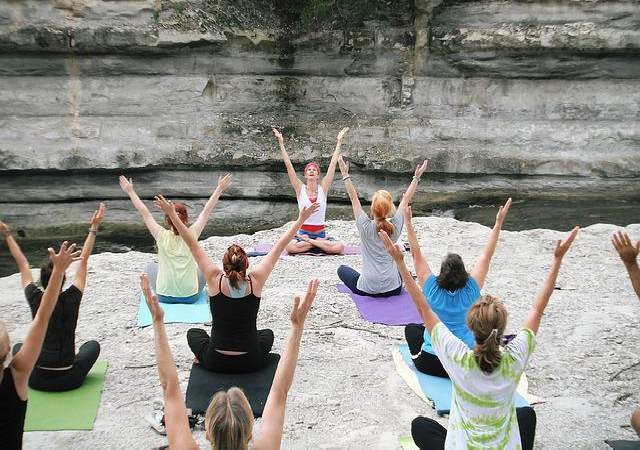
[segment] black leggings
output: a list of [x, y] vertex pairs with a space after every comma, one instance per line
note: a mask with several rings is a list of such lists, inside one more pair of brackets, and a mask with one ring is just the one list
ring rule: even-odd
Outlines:
[[[444, 449], [447, 432], [447, 430], [435, 420], [419, 416], [412, 421], [411, 428], [411, 432], [414, 442], [420, 449], [437, 450]], [[535, 411], [530, 407], [516, 408], [517, 418], [522, 447], [523, 450], [532, 450], [535, 438], [536, 418]]]
[[241, 355], [228, 355], [218, 352], [213, 345], [208, 334], [205, 330], [197, 328], [188, 329], [187, 338], [188, 344], [194, 355], [198, 358], [200, 365], [210, 371], [222, 373], [247, 373], [256, 371], [265, 366], [268, 361], [268, 355], [273, 345], [274, 337], [272, 330], [268, 329], [257, 331], [257, 349]]
[[[52, 392], [59, 392], [72, 390], [80, 387], [99, 356], [100, 352], [100, 344], [96, 341], [89, 341], [81, 345], [71, 368], [64, 370], [54, 370], [42, 369], [37, 366], [33, 369], [29, 379], [29, 387], [36, 390]], [[13, 355], [17, 352], [23, 344], [15, 344], [13, 351]]]
[[357, 283], [360, 276], [360, 273], [350, 267], [341, 264], [337, 270], [338, 278], [354, 293], [361, 296], [380, 297], [388, 297], [401, 294], [402, 285], [391, 291], [380, 293], [369, 293], [362, 291], [357, 288]]
[[405, 337], [408, 344], [414, 365], [419, 371], [426, 374], [445, 378], [449, 378], [449, 376], [436, 355], [421, 350], [422, 345], [424, 342], [424, 335], [425, 327], [421, 325], [413, 324], [405, 326]]

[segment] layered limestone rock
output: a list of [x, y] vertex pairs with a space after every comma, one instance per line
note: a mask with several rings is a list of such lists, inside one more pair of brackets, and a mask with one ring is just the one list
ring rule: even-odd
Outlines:
[[[528, 193], [540, 192], [546, 182], [576, 186], [583, 182], [599, 188], [627, 186], [622, 181], [609, 185], [610, 177], [637, 177], [640, 173], [640, 9], [635, 1], [526, 2], [522, 1], [334, 1], [184, 1], [14, 0], [0, 3], [0, 170], [12, 180], [37, 170], [92, 174], [106, 169], [112, 175], [131, 169], [185, 171], [174, 176], [188, 181], [192, 169], [243, 171], [237, 177], [250, 185], [237, 189], [234, 199], [255, 199], [255, 180], [265, 180], [264, 192], [272, 193], [275, 179], [281, 198], [291, 200], [283, 168], [270, 128], [282, 127], [295, 164], [315, 159], [327, 165], [338, 129], [346, 125], [352, 127], [343, 148], [368, 187], [378, 185], [382, 177], [408, 172], [421, 159], [430, 158], [430, 169], [444, 178], [488, 176], [481, 188], [496, 191], [514, 176], [530, 177]], [[73, 201], [76, 183], [59, 176], [56, 202]], [[193, 197], [192, 186], [182, 181], [177, 197]], [[582, 179], [580, 183], [557, 181], [568, 175]], [[124, 198], [117, 189], [107, 189], [111, 198]], [[457, 180], [442, 189], [456, 192]], [[26, 202], [5, 197], [0, 202]], [[46, 194], [36, 201], [48, 202]]]

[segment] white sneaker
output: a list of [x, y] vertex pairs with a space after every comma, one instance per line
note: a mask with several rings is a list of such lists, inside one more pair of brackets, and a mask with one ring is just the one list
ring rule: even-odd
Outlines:
[[166, 436], [166, 428], [163, 422], [164, 413], [160, 410], [156, 410], [151, 413], [144, 418], [148, 423], [155, 431], [161, 435]]

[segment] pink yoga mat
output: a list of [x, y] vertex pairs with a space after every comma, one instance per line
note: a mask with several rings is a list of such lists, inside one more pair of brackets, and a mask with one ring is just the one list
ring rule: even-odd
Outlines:
[[369, 322], [395, 326], [411, 324], [423, 324], [422, 320], [410, 296], [407, 291], [403, 289], [399, 295], [388, 297], [373, 297], [363, 296], [353, 293], [348, 287], [343, 284], [339, 284], [337, 288], [339, 292], [350, 294], [356, 305], [362, 317]]
[[[355, 245], [345, 245], [345, 250], [343, 255], [357, 255], [361, 254], [360, 246]], [[262, 253], [262, 252], [267, 253], [273, 248], [273, 244], [259, 244], [254, 247], [254, 251]], [[319, 256], [342, 256], [340, 255], [331, 255], [324, 253], [318, 253], [307, 252], [298, 254], [296, 255]], [[284, 251], [282, 255], [290, 255], [288, 252]]]

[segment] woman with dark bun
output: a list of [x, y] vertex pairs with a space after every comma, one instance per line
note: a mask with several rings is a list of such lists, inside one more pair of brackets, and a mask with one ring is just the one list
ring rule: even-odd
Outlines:
[[177, 227], [178, 231], [193, 255], [206, 280], [212, 315], [212, 328], [210, 336], [205, 330], [197, 328], [190, 329], [187, 334], [188, 343], [197, 361], [205, 368], [214, 372], [229, 373], [244, 373], [256, 371], [265, 365], [274, 340], [273, 332], [269, 329], [257, 330], [256, 322], [263, 287], [280, 256], [302, 225], [318, 208], [317, 202], [301, 209], [296, 221], [255, 268], [248, 274], [249, 261], [243, 248], [238, 245], [231, 245], [224, 254], [222, 269], [206, 254], [186, 225], [179, 220], [174, 204], [168, 201], [162, 196], [156, 196], [156, 204]]

